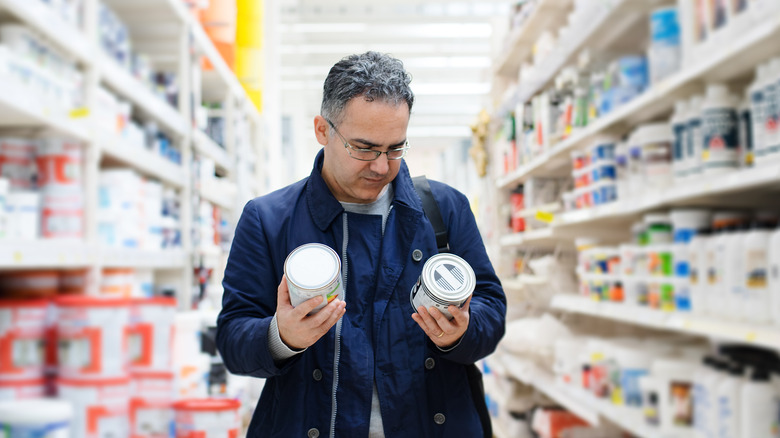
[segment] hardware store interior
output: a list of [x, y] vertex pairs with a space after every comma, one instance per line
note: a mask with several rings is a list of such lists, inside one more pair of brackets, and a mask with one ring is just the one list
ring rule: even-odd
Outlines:
[[[0, 432], [0, 436], [62, 438], [238, 438], [246, 435], [266, 380], [230, 373], [221, 356], [216, 334], [228, 257], [245, 204], [309, 176], [320, 148], [312, 122], [320, 114], [324, 81], [333, 65], [348, 55], [374, 51], [398, 57], [410, 75], [414, 102], [407, 130], [409, 173], [446, 183], [466, 196], [507, 301], [506, 332], [491, 355], [478, 360], [493, 437], [626, 438], [780, 438], [780, 43], [780, 2], [773, 0], [318, 0], [0, 0]], [[326, 431], [306, 428], [314, 438]]]

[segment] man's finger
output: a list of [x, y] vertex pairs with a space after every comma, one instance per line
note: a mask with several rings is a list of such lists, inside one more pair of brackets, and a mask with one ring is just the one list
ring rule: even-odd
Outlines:
[[278, 293], [277, 297], [278, 307], [292, 307], [291, 301], [290, 299], [288, 286], [285, 275], [283, 275], [282, 279], [278, 287]]
[[301, 319], [303, 318], [316, 308], [317, 306], [321, 304], [324, 299], [325, 298], [321, 296], [317, 296], [307, 300], [297, 306], [294, 311], [298, 314]]

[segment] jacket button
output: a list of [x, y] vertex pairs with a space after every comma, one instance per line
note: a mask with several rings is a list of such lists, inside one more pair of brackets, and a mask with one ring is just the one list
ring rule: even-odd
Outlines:
[[443, 413], [436, 413], [434, 417], [434, 422], [438, 425], [443, 425], [446, 419]]
[[314, 380], [316, 381], [320, 381], [322, 378], [322, 371], [319, 369], [315, 369], [312, 375]]
[[318, 438], [320, 434], [317, 428], [312, 428], [310, 429], [309, 429], [307, 434], [308, 438]]
[[423, 254], [421, 250], [417, 249], [415, 249], [412, 254], [412, 259], [416, 262], [418, 262], [422, 260], [423, 256]]
[[429, 370], [433, 369], [435, 365], [435, 360], [432, 358], [430, 357], [425, 360], [425, 367], [428, 371]]

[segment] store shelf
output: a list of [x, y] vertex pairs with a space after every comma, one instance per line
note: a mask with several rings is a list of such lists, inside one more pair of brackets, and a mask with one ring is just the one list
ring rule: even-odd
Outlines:
[[498, 59], [494, 62], [496, 74], [511, 78], [517, 78], [521, 64], [530, 58], [535, 42], [544, 31], [558, 28], [565, 20], [567, 11], [571, 8], [572, 0], [540, 0], [524, 23], [510, 35], [506, 49]]
[[207, 201], [226, 210], [233, 210], [235, 207], [237, 189], [234, 183], [223, 181], [216, 181], [211, 183], [202, 183], [199, 192], [201, 197]]
[[102, 154], [123, 164], [130, 166], [134, 169], [148, 176], [158, 179], [163, 182], [174, 187], [179, 188], [184, 187], [186, 180], [185, 173], [183, 167], [172, 162], [163, 157], [141, 147], [135, 147], [123, 144], [118, 141], [109, 146], [109, 142], [103, 141], [101, 149]]
[[553, 298], [551, 305], [554, 309], [593, 316], [656, 329], [667, 330], [693, 335], [704, 336], [776, 349], [780, 349], [780, 327], [732, 322], [712, 318], [680, 313], [669, 313], [658, 310], [646, 308], [619, 303], [599, 302], [577, 295], [558, 295]]
[[727, 200], [730, 194], [743, 200], [759, 196], [771, 197], [780, 187], [780, 167], [772, 165], [761, 167], [751, 168], [715, 177], [702, 177], [674, 185], [674, 190], [660, 190], [597, 207], [567, 212], [557, 216], [551, 227], [558, 230], [571, 226], [596, 225], [609, 219], [620, 218], [629, 218], [650, 211], [678, 205], [694, 205]]
[[31, 98], [30, 91], [25, 87], [19, 85], [12, 81], [0, 80], [0, 127], [28, 127], [39, 128], [58, 133], [79, 141], [88, 142], [91, 138], [85, 122], [81, 119], [72, 118], [64, 109], [54, 109], [45, 107], [39, 99]]
[[38, 33], [44, 36], [61, 50], [83, 64], [91, 63], [92, 46], [84, 34], [58, 16], [46, 2], [34, 0], [0, 0], [0, 8], [7, 11]]
[[202, 26], [195, 19], [191, 19], [191, 29], [194, 42], [201, 53], [206, 56], [214, 68], [213, 72], [204, 72], [203, 77], [204, 84], [203, 97], [208, 101], [221, 101], [227, 97], [228, 93], [232, 93], [237, 96], [244, 95], [243, 88], [238, 80], [217, 50], [205, 32]]
[[149, 250], [144, 250], [117, 248], [104, 248], [99, 250], [100, 259], [103, 267], [121, 267], [155, 269], [179, 269], [185, 267], [187, 259], [187, 255], [184, 250], [179, 249]]
[[168, 131], [180, 137], [184, 136], [187, 131], [187, 126], [184, 119], [175, 108], [156, 95], [128, 72], [107, 56], [103, 54], [98, 56], [103, 81], [121, 96], [134, 104], [140, 113], [157, 121]]
[[500, 245], [505, 248], [508, 248], [520, 246], [554, 246], [562, 241], [555, 233], [553, 228], [549, 227], [535, 230], [509, 234], [501, 237], [500, 241]]
[[224, 148], [221, 147], [204, 133], [202, 130], [197, 129], [193, 131], [193, 141], [195, 150], [206, 157], [214, 160], [217, 166], [229, 172], [233, 169], [229, 160], [227, 152]]
[[780, 36], [780, 20], [766, 19], [735, 40], [696, 64], [684, 69], [653, 86], [640, 96], [598, 119], [588, 126], [577, 131], [567, 139], [557, 144], [515, 171], [497, 180], [498, 188], [507, 189], [534, 176], [547, 176], [560, 175], [570, 168], [570, 151], [586, 147], [593, 138], [608, 130], [616, 130], [624, 133], [641, 123], [651, 121], [671, 112], [677, 100], [688, 97], [693, 93], [702, 89], [704, 82], [715, 81], [727, 81], [750, 76], [757, 64], [767, 59], [778, 51], [777, 40]]
[[172, 23], [178, 22], [184, 24], [189, 16], [183, 0], [179, 0], [100, 0], [121, 16], [124, 20], [132, 22], [137, 21]]
[[83, 240], [41, 240], [30, 241], [4, 240], [0, 241], [0, 269], [63, 268], [71, 268], [86, 267], [95, 263], [96, 259], [95, 254]]
[[599, 399], [582, 389], [557, 381], [552, 372], [528, 360], [517, 357], [510, 353], [504, 352], [500, 359], [509, 375], [535, 388], [565, 408], [592, 425], [599, 425], [603, 418], [635, 436], [642, 438], [672, 438], [663, 436], [659, 431], [647, 425], [644, 421], [642, 410], [628, 407], [615, 405], [606, 400]]

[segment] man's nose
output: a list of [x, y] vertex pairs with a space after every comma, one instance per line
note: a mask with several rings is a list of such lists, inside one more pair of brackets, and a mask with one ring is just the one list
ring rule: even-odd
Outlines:
[[370, 167], [371, 171], [375, 173], [381, 175], [386, 175], [389, 169], [389, 161], [386, 154], [382, 153], [376, 160], [369, 162], [371, 163]]

